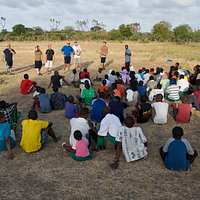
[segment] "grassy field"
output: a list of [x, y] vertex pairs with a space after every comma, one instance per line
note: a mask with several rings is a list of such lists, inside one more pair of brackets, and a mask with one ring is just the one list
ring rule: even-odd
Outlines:
[[[165, 169], [159, 157], [158, 148], [171, 136], [171, 130], [176, 124], [174, 120], [169, 116], [168, 124], [161, 126], [155, 125], [151, 122], [142, 125], [143, 130], [149, 141], [149, 155], [147, 159], [131, 163], [126, 163], [122, 155], [119, 169], [115, 171], [111, 170], [109, 166], [113, 159], [114, 151], [112, 146], [108, 145], [106, 151], [95, 153], [93, 160], [88, 162], [77, 162], [72, 160], [63, 153], [61, 146], [62, 142], [68, 141], [69, 133], [69, 123], [64, 117], [64, 111], [56, 111], [46, 115], [40, 113], [40, 118], [54, 122], [54, 129], [57, 135], [62, 136], [61, 140], [58, 144], [54, 144], [50, 138], [48, 146], [38, 153], [29, 155], [24, 153], [19, 147], [14, 149], [15, 159], [11, 161], [7, 161], [5, 152], [0, 154], [0, 199], [3, 200], [61, 200], [65, 199], [74, 200], [90, 199], [92, 200], [99, 199], [106, 200], [110, 199], [135, 200], [200, 200], [200, 162], [198, 158], [194, 164], [191, 172], [172, 172]], [[23, 114], [23, 118], [26, 117], [32, 103], [32, 96], [23, 96], [19, 94], [19, 85], [24, 73], [28, 73], [32, 79], [47, 88], [49, 83], [50, 75], [44, 74], [43, 76], [37, 77], [32, 65], [34, 56], [33, 55], [35, 45], [39, 44], [44, 52], [48, 44], [47, 42], [13, 42], [11, 43], [16, 52], [14, 70], [13, 75], [6, 75], [3, 73], [4, 69], [4, 64], [2, 60], [0, 62], [0, 100], [4, 99], [9, 102], [18, 102], [18, 108]], [[133, 63], [137, 68], [142, 67], [154, 67], [161, 66], [168, 68], [166, 60], [171, 59], [175, 62], [179, 62], [187, 68], [191, 68], [200, 62], [200, 44], [182, 45], [178, 45], [166, 43], [128, 43], [133, 53]], [[94, 77], [96, 71], [99, 66], [99, 53], [100, 42], [81, 42], [81, 46], [83, 50], [82, 58], [82, 62], [88, 65], [88, 69]], [[189, 125], [182, 125], [185, 131], [185, 136], [197, 150], [200, 150], [199, 127], [200, 113], [193, 111], [192, 119]], [[124, 61], [124, 43], [109, 43], [109, 58], [110, 64], [106, 69], [119, 69]], [[56, 51], [55, 68], [63, 65], [63, 58], [60, 52], [63, 42], [52, 42], [53, 47]], [[75, 95], [79, 94], [79, 90], [66, 86], [61, 89], [67, 95], [71, 94]], [[4, 49], [7, 43], [0, 43], [0, 53]], [[62, 69], [59, 74], [68, 75]], [[18, 141], [20, 137], [20, 130], [17, 134]]]

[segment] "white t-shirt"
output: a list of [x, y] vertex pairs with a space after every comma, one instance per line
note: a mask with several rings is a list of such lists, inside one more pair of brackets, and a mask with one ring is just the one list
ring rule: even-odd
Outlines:
[[70, 121], [71, 132], [69, 140], [70, 144], [71, 145], [73, 149], [75, 149], [76, 143], [76, 141], [74, 137], [74, 132], [77, 130], [79, 130], [82, 134], [83, 137], [86, 138], [86, 136], [88, 133], [90, 128], [88, 124], [88, 121], [86, 119], [82, 118], [78, 117], [80, 118], [72, 118]]
[[75, 45], [72, 47], [74, 50], [74, 54], [75, 52], [74, 58], [80, 58], [81, 53], [81, 49], [80, 45]]
[[121, 127], [122, 126], [120, 121], [118, 117], [113, 114], [107, 114], [102, 120], [100, 124], [100, 128], [98, 132], [99, 137], [100, 136], [105, 136], [103, 137], [107, 136], [107, 134], [111, 135], [112, 137], [116, 137], [118, 133], [118, 132]]
[[163, 124], [167, 123], [168, 110], [169, 106], [168, 103], [164, 102], [156, 102], [152, 104], [152, 109], [153, 107], [155, 111], [155, 115], [154, 120], [153, 118], [155, 124]]
[[147, 140], [143, 133], [142, 129], [139, 127], [134, 127], [130, 128], [123, 126], [118, 133], [117, 138], [116, 136], [116, 141], [121, 142], [122, 142], [122, 145], [123, 153], [125, 157], [127, 162], [129, 162], [141, 159], [147, 156], [147, 149], [144, 144], [145, 142], [146, 144]]
[[133, 100], [133, 90], [129, 89], [126, 91], [126, 98], [128, 102], [132, 102]]
[[158, 94], [162, 94], [164, 98], [164, 90], [162, 89], [155, 89], [151, 90], [151, 91], [149, 95], [149, 101], [153, 101], [155, 95], [156, 96]]
[[180, 88], [180, 92], [184, 92], [188, 91], [189, 87], [189, 82], [188, 81], [184, 79], [181, 79], [177, 81], [177, 84]]
[[146, 82], [148, 82], [151, 75], [149, 73], [145, 73], [147, 74], [144, 74], [144, 82], [143, 80], [144, 85], [148, 83]]

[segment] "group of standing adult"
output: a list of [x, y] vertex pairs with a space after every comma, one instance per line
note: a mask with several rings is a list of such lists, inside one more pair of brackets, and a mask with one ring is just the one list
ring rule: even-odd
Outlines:
[[[76, 40], [72, 46], [71, 46], [69, 40], [65, 43], [67, 44], [62, 47], [61, 52], [63, 53], [64, 59], [64, 70], [68, 69], [69, 71], [71, 64], [72, 58], [73, 56], [75, 68], [80, 68], [81, 66], [81, 56], [82, 50], [80, 45]], [[16, 53], [16, 52], [13, 48], [12, 49], [10, 43], [4, 51], [3, 50], [6, 66], [6, 72], [9, 73], [12, 71], [13, 63], [13, 57]], [[50, 73], [52, 69], [54, 60], [55, 60], [55, 52], [51, 45], [49, 44], [47, 49], [45, 53], [45, 67], [47, 72]], [[43, 54], [41, 50], [39, 45], [38, 44], [35, 48], [35, 53], [34, 51], [35, 57], [35, 63], [34, 63], [36, 71], [38, 75], [42, 75], [41, 73], [41, 69], [43, 65]], [[108, 42], [104, 41], [100, 49], [100, 60], [102, 69], [105, 69], [107, 57], [108, 55], [108, 48], [107, 43]], [[131, 61], [131, 55], [132, 57], [131, 51], [128, 46], [129, 45], [125, 45], [125, 67], [130, 67]]]

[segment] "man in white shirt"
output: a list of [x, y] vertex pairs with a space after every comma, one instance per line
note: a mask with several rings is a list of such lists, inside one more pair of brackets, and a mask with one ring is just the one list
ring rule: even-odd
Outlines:
[[156, 102], [152, 104], [152, 107], [154, 110], [155, 115], [153, 120], [155, 124], [166, 124], [167, 122], [168, 111], [169, 107], [168, 103], [164, 102], [163, 101], [163, 95], [159, 94], [157, 94], [155, 100], [156, 98]]
[[74, 59], [75, 63], [74, 61], [75, 68], [79, 68], [81, 63], [81, 58], [80, 60], [82, 50], [81, 49], [81, 48], [77, 41], [76, 40], [72, 48], [74, 49]]
[[189, 88], [189, 82], [188, 81], [184, 79], [184, 75], [180, 75], [180, 78], [177, 82], [178, 87], [179, 85], [180, 91], [181, 92], [187, 92]]
[[88, 138], [89, 130], [90, 129], [87, 118], [88, 118], [89, 112], [88, 108], [83, 108], [80, 113], [80, 117], [74, 118], [73, 117], [70, 121], [71, 132], [69, 140], [70, 144], [71, 145], [73, 149], [75, 149], [76, 143], [76, 141], [74, 137], [74, 133], [77, 129], [78, 130], [83, 134], [81, 135], [85, 138]]

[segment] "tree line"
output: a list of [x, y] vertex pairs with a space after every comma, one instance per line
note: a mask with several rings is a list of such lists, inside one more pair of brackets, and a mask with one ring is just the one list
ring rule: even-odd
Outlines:
[[180, 25], [176, 27], [172, 27], [172, 26], [169, 22], [163, 21], [155, 24], [150, 32], [140, 32], [140, 24], [136, 23], [130, 24], [123, 24], [116, 28], [106, 32], [106, 27], [104, 23], [94, 19], [90, 24], [88, 20], [78, 20], [76, 23], [76, 28], [71, 26], [67, 26], [62, 29], [59, 29], [60, 22], [52, 18], [50, 20], [50, 31], [44, 31], [40, 26], [29, 28], [22, 24], [17, 24], [12, 27], [12, 31], [7, 31], [5, 28], [6, 22], [6, 18], [1, 17], [0, 25], [2, 30], [0, 33], [0, 41], [5, 41], [9, 40], [18, 41], [24, 41], [55, 40], [64, 40], [68, 39], [79, 40], [116, 40], [121, 41], [126, 40], [146, 42], [154, 41], [163, 42], [190, 43], [188, 42], [200, 42], [200, 30], [194, 30], [187, 24]]

